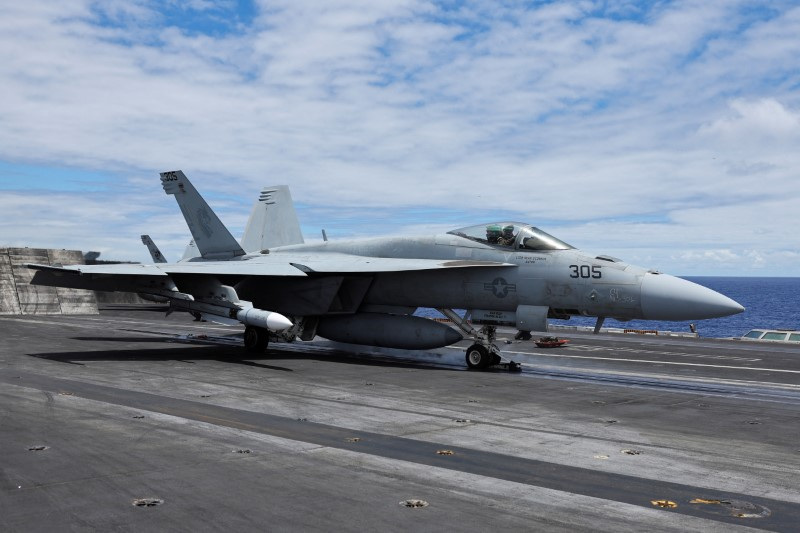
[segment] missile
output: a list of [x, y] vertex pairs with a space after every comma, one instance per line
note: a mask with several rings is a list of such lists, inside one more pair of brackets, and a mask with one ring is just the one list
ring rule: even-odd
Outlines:
[[403, 315], [395, 315], [379, 313], [355, 313], [357, 314], [322, 317], [315, 332], [320, 336], [330, 340], [354, 344], [406, 349], [428, 349], [446, 346], [462, 340], [463, 336], [452, 328], [425, 318]]
[[263, 328], [273, 331], [281, 331], [290, 327], [293, 325], [289, 319], [280, 313], [263, 310], [255, 308], [240, 309], [236, 314], [236, 319], [245, 325]]

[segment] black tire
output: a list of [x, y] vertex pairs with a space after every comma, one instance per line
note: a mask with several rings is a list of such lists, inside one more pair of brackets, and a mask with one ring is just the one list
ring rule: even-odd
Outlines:
[[466, 364], [471, 369], [484, 369], [491, 365], [493, 360], [493, 355], [485, 346], [478, 344], [474, 344], [468, 348], [466, 352]]
[[244, 333], [244, 344], [247, 351], [253, 353], [263, 354], [267, 347], [269, 338], [267, 330], [262, 328], [251, 326], [247, 326]]
[[531, 331], [524, 331], [520, 330], [515, 336], [516, 341], [517, 340], [522, 340], [524, 341], [531, 340], [532, 336], [530, 332]]

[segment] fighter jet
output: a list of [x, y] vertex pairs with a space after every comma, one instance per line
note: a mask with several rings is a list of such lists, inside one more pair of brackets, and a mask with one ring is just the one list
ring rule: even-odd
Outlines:
[[[165, 193], [175, 196], [201, 255], [184, 262], [146, 265], [77, 265], [61, 267], [29, 264], [36, 271], [31, 284], [111, 291], [143, 292], [168, 298], [172, 309], [187, 311], [221, 323], [245, 324], [244, 345], [249, 351], [263, 353], [271, 339], [310, 341], [316, 336], [347, 343], [405, 349], [433, 349], [471, 338], [473, 342], [466, 352], [466, 365], [472, 369], [483, 369], [502, 362], [502, 355], [495, 342], [495, 326], [508, 325], [523, 331], [547, 331], [547, 318], [566, 318], [577, 315], [597, 317], [596, 332], [607, 316], [621, 320], [696, 320], [721, 317], [741, 312], [745, 309], [730, 298], [689, 281], [633, 265], [608, 256], [587, 254], [528, 223], [503, 221], [479, 224], [425, 237], [390, 237], [276, 245], [246, 253], [180, 170], [160, 174]], [[418, 307], [436, 308], [453, 321], [454, 327], [413, 315]], [[453, 310], [468, 309], [470, 322]]]

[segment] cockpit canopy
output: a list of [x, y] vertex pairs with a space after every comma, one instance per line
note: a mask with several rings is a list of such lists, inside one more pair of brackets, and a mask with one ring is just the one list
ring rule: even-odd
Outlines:
[[574, 247], [560, 240], [533, 226], [515, 222], [496, 222], [457, 229], [447, 233], [489, 245], [525, 250], [560, 250], [573, 249]]

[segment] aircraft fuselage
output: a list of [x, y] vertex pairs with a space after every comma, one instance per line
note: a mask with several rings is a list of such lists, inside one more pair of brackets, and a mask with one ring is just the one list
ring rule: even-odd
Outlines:
[[502, 248], [472, 241], [450, 234], [431, 237], [409, 238], [380, 238], [283, 247], [270, 251], [275, 255], [324, 254], [330, 252], [368, 257], [435, 259], [450, 261], [489, 261], [513, 266], [379, 273], [374, 276], [363, 298], [362, 305], [476, 309], [509, 312], [515, 312], [519, 306], [544, 306], [550, 310], [550, 315], [581, 315], [627, 319], [693, 320], [718, 317], [741, 311], [741, 306], [724, 296], [696, 284], [607, 257], [596, 257], [575, 249], [538, 251]]

